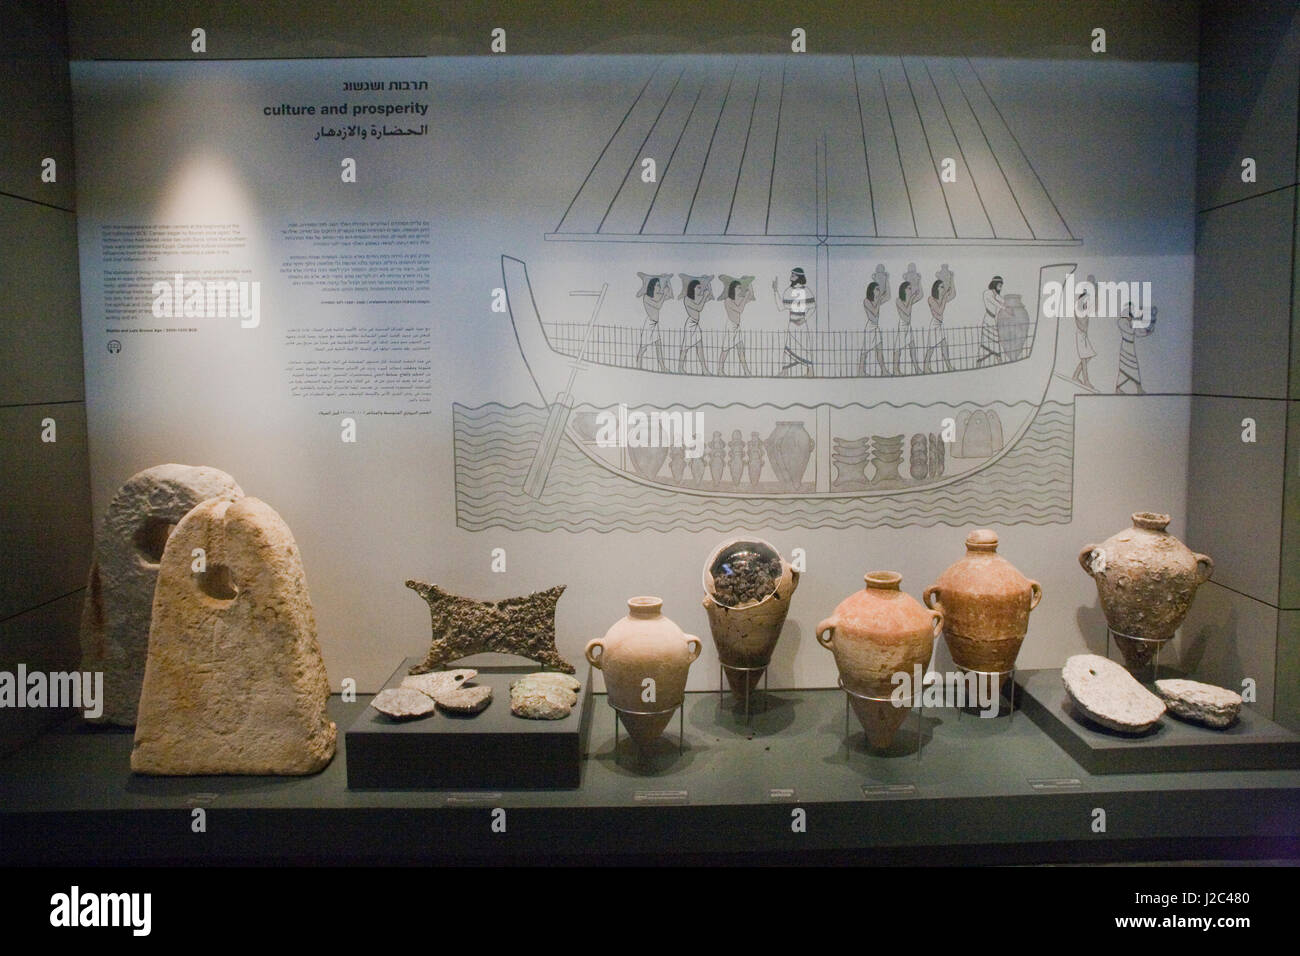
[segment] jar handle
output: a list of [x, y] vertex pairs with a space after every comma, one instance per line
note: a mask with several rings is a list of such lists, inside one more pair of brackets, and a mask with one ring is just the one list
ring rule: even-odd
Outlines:
[[694, 645], [688, 664], [694, 662], [700, 655], [702, 651], [702, 641], [697, 637], [689, 634], [684, 636], [688, 645]]
[[817, 627], [816, 632], [816, 638], [825, 648], [833, 650], [833, 634], [831, 633], [837, 625], [837, 620], [834, 617], [823, 620]]
[[1078, 560], [1080, 565], [1089, 576], [1093, 576], [1092, 562], [1093, 556], [1097, 548], [1094, 544], [1085, 545], [1078, 555]]
[[[1197, 569], [1198, 585], [1204, 583], [1212, 576], [1214, 568], [1214, 562], [1208, 555], [1198, 553], [1194, 555], [1197, 563]], [[1204, 564], [1204, 571], [1200, 570]]]
[[[603, 669], [602, 664], [605, 648], [602, 639], [592, 639], [586, 646], [584, 655], [590, 664], [598, 669]], [[598, 648], [601, 653], [595, 654], [592, 652]]]
[[1031, 611], [1038, 605], [1041, 600], [1042, 594], [1042, 588], [1040, 583], [1030, 579], [1031, 597], [1029, 608]]
[[944, 614], [939, 610], [934, 610], [932, 613], [934, 619], [933, 626], [933, 633], [935, 638], [940, 637], [943, 632]]
[[923, 592], [923, 602], [928, 609], [943, 611], [943, 607], [940, 597], [940, 589], [938, 585], [932, 585]]

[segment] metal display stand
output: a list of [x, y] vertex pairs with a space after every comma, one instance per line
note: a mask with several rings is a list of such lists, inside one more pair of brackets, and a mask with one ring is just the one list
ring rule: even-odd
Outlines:
[[639, 716], [660, 716], [666, 714], [670, 714], [676, 709], [679, 714], [679, 754], [684, 753], [684, 701], [675, 707], [654, 711], [634, 711], [617, 707], [611, 703], [609, 706], [614, 713], [614, 755], [617, 762], [619, 754], [619, 715], [624, 714]]
[[[995, 695], [998, 705], [998, 712], [996, 716], [1000, 716], [1002, 695], [1001, 690], [1003, 678], [1009, 676], [1010, 694], [1010, 716], [1009, 723], [1013, 723], [1016, 711], [1016, 669], [1014, 665], [1010, 670], [995, 672], [989, 672], [965, 668], [961, 668], [964, 673], [973, 673], [981, 676], [986, 675], [997, 680]], [[961, 719], [963, 711], [972, 707], [968, 699], [966, 706], [958, 709], [957, 720]]]
[[[844, 735], [846, 754], [846, 760], [851, 754], [851, 749], [849, 745], [850, 731], [850, 697], [874, 702], [893, 703], [893, 696], [881, 698], [854, 692], [845, 687], [842, 678], [837, 681], [839, 688], [845, 692], [844, 715], [845, 724]], [[924, 747], [923, 730], [923, 718], [924, 708], [923, 697], [919, 707], [915, 702], [919, 695], [912, 693], [910, 708], [916, 715], [917, 719], [916, 733], [917, 737], [917, 758], [919, 762]]]
[[1106, 657], [1109, 661], [1111, 653], [1112, 636], [1120, 637], [1137, 642], [1155, 644], [1155, 653], [1151, 660], [1151, 681], [1154, 682], [1158, 678], [1160, 654], [1163, 645], [1170, 642], [1173, 638], [1147, 638], [1124, 634], [1114, 630], [1108, 626], [1107, 628]]
[[[724, 668], [748, 674], [758, 670], [763, 674], [762, 678], [764, 701], [764, 713], [767, 709], [768, 677], [769, 666], [765, 665], [761, 667], [745, 667], [734, 665], [725, 665], [719, 661], [718, 675], [719, 679], [719, 710], [721, 709], [723, 696], [726, 692], [726, 680]], [[746, 692], [744, 696], [746, 722], [750, 721], [751, 715], [750, 700], [753, 688], [751, 687], [748, 679], [746, 679]]]

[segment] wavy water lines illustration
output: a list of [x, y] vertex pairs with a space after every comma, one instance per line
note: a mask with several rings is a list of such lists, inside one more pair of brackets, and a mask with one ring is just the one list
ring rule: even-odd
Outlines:
[[612, 531], [730, 530], [758, 525], [775, 529], [960, 525], [975, 523], [1048, 525], [1069, 523], [1072, 516], [1074, 423], [1073, 404], [1044, 403], [1020, 441], [997, 462], [963, 480], [935, 489], [909, 490], [896, 495], [821, 499], [786, 496], [746, 499], [692, 495], [640, 485], [594, 463], [566, 440], [561, 443], [541, 498], [534, 499], [522, 492], [523, 483], [546, 423], [547, 409], [534, 406], [490, 404], [476, 407], [453, 405], [457, 524], [465, 530]]

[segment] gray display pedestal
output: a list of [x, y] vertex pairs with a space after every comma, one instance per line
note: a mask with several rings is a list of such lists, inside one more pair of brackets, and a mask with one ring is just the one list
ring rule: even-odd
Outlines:
[[[441, 712], [415, 720], [395, 721], [367, 705], [346, 733], [347, 780], [349, 789], [573, 789], [580, 786], [582, 757], [590, 718], [591, 679], [589, 673], [570, 716], [560, 720], [533, 720], [513, 716], [510, 707], [509, 683], [537, 670], [537, 666], [481, 666], [472, 684], [492, 686], [493, 698], [487, 709], [474, 716], [455, 716]], [[406, 658], [384, 686], [397, 687], [420, 658]]]
[[1275, 770], [1300, 768], [1300, 737], [1244, 706], [1237, 722], [1229, 728], [1218, 730], [1187, 722], [1167, 713], [1153, 729], [1139, 736], [1108, 730], [1076, 714], [1067, 697], [1059, 669], [1020, 671], [1021, 707], [1040, 728], [1090, 773], [1103, 774], [1225, 770]]

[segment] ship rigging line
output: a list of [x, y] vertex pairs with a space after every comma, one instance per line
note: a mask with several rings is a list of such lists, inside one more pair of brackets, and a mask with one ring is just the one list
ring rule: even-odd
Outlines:
[[[1038, 239], [1031, 223], [1025, 213], [1019, 197], [1009, 178], [1001, 161], [988, 138], [987, 133], [979, 119], [970, 100], [955, 71], [949, 66], [949, 71], [958, 90], [961, 94], [984, 140], [989, 152], [997, 166], [1010, 195], [1032, 238]], [[974, 68], [967, 57], [967, 65], [974, 74]]]
[[659, 66], [657, 63], [652, 71], [606, 144], [596, 159], [591, 168], [568, 205], [555, 231], [560, 232], [572, 208], [581, 194], [619, 132], [624, 126], [659, 70]]

